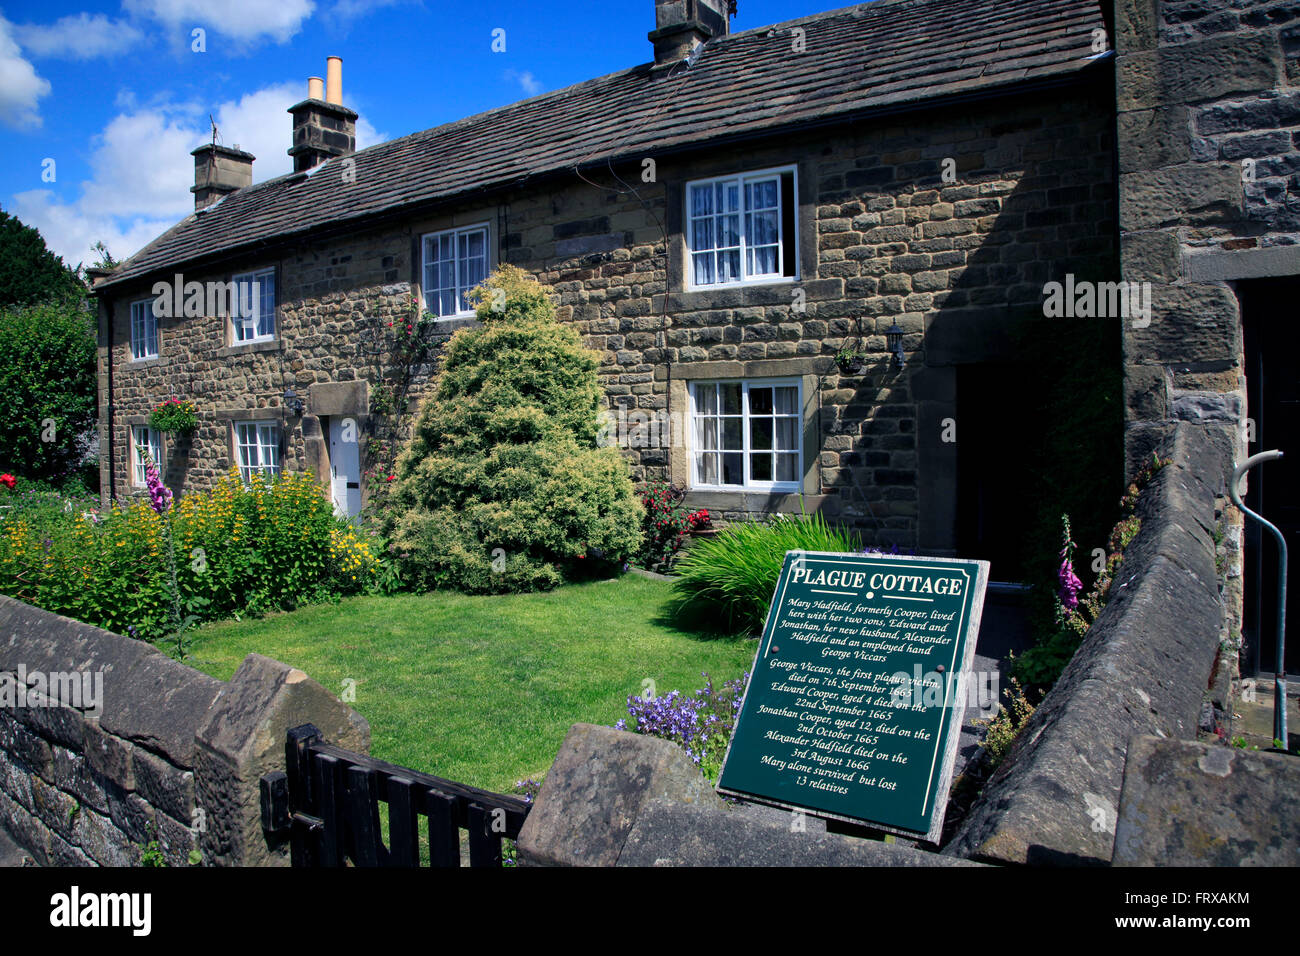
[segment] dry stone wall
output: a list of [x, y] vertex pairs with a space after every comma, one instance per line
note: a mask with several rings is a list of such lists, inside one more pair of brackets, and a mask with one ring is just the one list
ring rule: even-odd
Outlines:
[[330, 729], [331, 739], [353, 750], [368, 751], [370, 733], [366, 721], [301, 672], [259, 655], [249, 655], [230, 682], [219, 681], [170, 658], [149, 644], [110, 633], [0, 596], [0, 826], [41, 865], [139, 865], [143, 848], [155, 841], [167, 866], [188, 866], [193, 852], [203, 865], [288, 865], [287, 849], [268, 844], [260, 828], [258, 780], [263, 772], [283, 768], [287, 729], [307, 720]]

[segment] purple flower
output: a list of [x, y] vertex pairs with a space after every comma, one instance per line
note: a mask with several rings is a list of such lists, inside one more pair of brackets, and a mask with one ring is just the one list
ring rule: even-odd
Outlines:
[[151, 459], [147, 459], [145, 465], [146, 485], [150, 498], [151, 507], [160, 515], [165, 515], [172, 501], [172, 492], [162, 482], [157, 468]]

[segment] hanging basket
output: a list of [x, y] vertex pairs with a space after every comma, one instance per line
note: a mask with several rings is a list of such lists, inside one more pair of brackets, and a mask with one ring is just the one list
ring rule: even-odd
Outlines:
[[159, 431], [171, 433], [181, 437], [191, 437], [198, 428], [198, 408], [192, 400], [172, 398], [155, 407], [150, 414], [150, 427]]

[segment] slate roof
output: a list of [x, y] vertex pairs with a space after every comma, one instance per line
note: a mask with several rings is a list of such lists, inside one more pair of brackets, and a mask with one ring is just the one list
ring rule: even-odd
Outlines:
[[[1091, 31], [1104, 25], [1098, 0], [880, 0], [711, 40], [692, 66], [655, 70], [645, 64], [355, 152], [355, 183], [343, 184], [337, 157], [312, 172], [290, 174], [238, 190], [199, 214], [192, 214], [124, 262], [100, 288], [201, 259], [225, 256], [315, 230], [451, 198], [464, 192], [521, 183], [530, 178], [617, 158], [652, 156], [718, 139], [920, 105], [937, 98], [987, 93], [1011, 84], [1066, 78], [1094, 63]], [[795, 27], [803, 29], [806, 53], [792, 52]]]

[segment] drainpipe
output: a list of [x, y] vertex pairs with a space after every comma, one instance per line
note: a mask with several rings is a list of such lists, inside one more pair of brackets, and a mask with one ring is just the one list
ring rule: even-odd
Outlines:
[[1239, 493], [1239, 484], [1246, 472], [1256, 465], [1268, 461], [1282, 459], [1283, 453], [1279, 450], [1271, 450], [1253, 455], [1235, 469], [1229, 489], [1233, 503], [1246, 515], [1254, 519], [1271, 532], [1277, 541], [1279, 552], [1279, 565], [1276, 649], [1276, 668], [1274, 692], [1274, 739], [1280, 742], [1282, 749], [1289, 749], [1286, 706], [1285, 647], [1285, 622], [1287, 579], [1287, 547], [1283, 534], [1276, 526], [1244, 505]]

